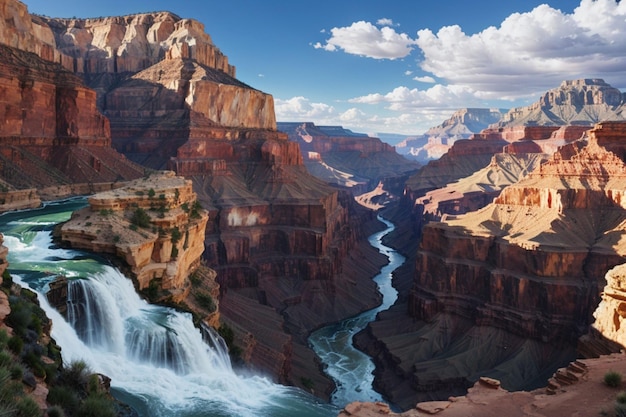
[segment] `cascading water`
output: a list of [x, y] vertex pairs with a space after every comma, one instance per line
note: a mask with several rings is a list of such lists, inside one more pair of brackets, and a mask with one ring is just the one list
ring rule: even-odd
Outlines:
[[354, 347], [352, 341], [354, 335], [365, 328], [367, 324], [375, 319], [378, 313], [389, 308], [397, 300], [397, 292], [392, 285], [392, 272], [404, 263], [405, 258], [394, 250], [382, 243], [383, 237], [395, 229], [394, 224], [379, 216], [378, 217], [388, 228], [369, 237], [369, 243], [383, 254], [388, 257], [389, 261], [374, 279], [383, 298], [381, 305], [356, 316], [322, 328], [312, 333], [309, 342], [324, 364], [326, 373], [333, 378], [336, 384], [336, 388], [331, 398], [332, 403], [339, 407], [343, 407], [353, 401], [383, 401], [382, 396], [373, 389], [373, 373], [375, 366], [371, 358]]
[[[234, 416], [317, 417], [336, 416], [339, 410], [300, 390], [275, 384], [262, 376], [240, 376], [233, 371], [221, 340], [207, 330], [201, 331], [194, 326], [190, 315], [167, 308], [148, 304], [138, 297], [130, 280], [97, 257], [77, 251], [55, 248], [51, 242], [51, 229], [58, 223], [67, 219], [73, 210], [85, 204], [82, 200], [49, 205], [44, 208], [0, 215], [0, 227], [5, 236], [5, 244], [9, 249], [9, 269], [16, 280], [40, 293], [40, 303], [53, 322], [53, 336], [62, 349], [63, 360], [67, 363], [77, 360], [85, 361], [92, 370], [111, 377], [114, 396], [135, 408], [141, 416]], [[46, 297], [41, 295], [57, 275], [64, 275], [70, 280], [67, 321], [47, 303]]]

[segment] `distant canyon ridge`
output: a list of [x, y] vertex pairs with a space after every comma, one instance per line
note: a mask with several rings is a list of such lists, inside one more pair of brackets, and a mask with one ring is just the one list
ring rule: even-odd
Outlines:
[[[160, 301], [195, 303], [188, 275], [200, 271], [204, 299], [215, 298], [211, 311], [199, 312], [210, 325], [230, 329], [240, 365], [270, 375], [281, 383], [298, 386], [328, 400], [333, 388], [306, 342], [311, 330], [378, 305], [380, 297], [371, 278], [386, 260], [364, 238], [382, 228], [374, 212], [356, 204], [355, 194], [368, 195], [360, 202], [378, 208], [398, 225], [387, 241], [409, 259], [394, 277], [399, 301], [356, 337], [356, 344], [376, 360], [376, 386], [389, 400], [408, 411], [418, 402], [462, 395], [484, 375], [499, 380], [508, 389], [537, 387], [579, 355], [592, 356], [611, 352], [624, 343], [622, 269], [626, 254], [624, 242], [625, 102], [624, 94], [600, 79], [565, 80], [529, 106], [516, 109], [461, 109], [443, 124], [396, 146], [337, 126], [317, 126], [309, 121], [277, 123], [272, 96], [237, 80], [235, 68], [213, 42], [200, 22], [163, 12], [90, 19], [60, 19], [30, 15], [24, 2], [0, 0], [0, 164], [0, 201], [3, 211], [37, 206], [44, 200], [100, 192], [60, 233], [68, 244], [114, 254], [124, 261], [139, 290], [155, 291]], [[421, 163], [406, 159], [401, 154], [417, 156]]]

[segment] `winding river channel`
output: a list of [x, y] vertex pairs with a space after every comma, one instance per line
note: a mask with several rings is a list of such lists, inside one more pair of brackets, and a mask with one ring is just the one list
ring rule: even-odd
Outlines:
[[[49, 204], [43, 208], [0, 214], [0, 228], [9, 251], [9, 269], [16, 281], [38, 292], [40, 302], [53, 322], [52, 336], [62, 348], [64, 362], [83, 360], [95, 372], [106, 374], [112, 378], [112, 392], [116, 397], [132, 406], [140, 416], [168, 416], [185, 417], [208, 416], [335, 417], [346, 403], [358, 400], [380, 400], [381, 396], [372, 389], [374, 363], [367, 356], [352, 347], [352, 336], [363, 328], [381, 311], [392, 305], [397, 295], [391, 284], [391, 272], [405, 261], [403, 257], [381, 243], [382, 237], [393, 229], [393, 224], [381, 218], [388, 228], [369, 237], [370, 243], [388, 256], [390, 261], [375, 279], [384, 298], [381, 306], [335, 325], [320, 329], [311, 336], [311, 344], [326, 364], [326, 370], [338, 385], [330, 405], [301, 390], [276, 384], [263, 377], [237, 374], [232, 368], [221, 339], [194, 328], [191, 316], [165, 307], [150, 305], [138, 297], [130, 281], [103, 259], [89, 253], [59, 248], [52, 244], [51, 232], [55, 225], [68, 219], [73, 211], [85, 205], [85, 201], [80, 199]], [[85, 304], [77, 310], [90, 313], [62, 316], [47, 304], [45, 293], [50, 282], [58, 275], [66, 276], [70, 282], [68, 290], [70, 305], [75, 292]]]
[[336, 382], [336, 389], [331, 398], [331, 403], [341, 408], [353, 401], [383, 401], [382, 396], [373, 389], [373, 372], [375, 367], [371, 358], [354, 347], [352, 341], [354, 335], [365, 328], [369, 322], [373, 321], [378, 313], [389, 308], [397, 300], [397, 292], [392, 285], [392, 273], [405, 262], [404, 256], [382, 243], [383, 237], [395, 229], [394, 225], [379, 215], [378, 219], [388, 226], [384, 230], [369, 236], [369, 243], [389, 258], [389, 262], [374, 279], [383, 297], [381, 305], [358, 315], [335, 324], [330, 325], [313, 332], [309, 339], [310, 344], [322, 361], [325, 367], [325, 372]]

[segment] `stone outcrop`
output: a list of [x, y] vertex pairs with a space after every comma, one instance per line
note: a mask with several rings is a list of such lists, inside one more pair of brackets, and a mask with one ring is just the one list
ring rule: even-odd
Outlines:
[[612, 120], [626, 120], [622, 107], [626, 101], [624, 94], [618, 89], [611, 86], [601, 79], [564, 80], [560, 86], [547, 92], [536, 102], [526, 107], [515, 108], [506, 113], [499, 122], [492, 126], [497, 127], [515, 126], [526, 125], [555, 126], [571, 125], [583, 125], [590, 126], [601, 121]]
[[417, 163], [411, 162], [398, 154], [393, 147], [377, 138], [362, 134], [356, 133], [338, 126], [317, 126], [312, 123], [281, 122], [276, 125], [279, 130], [287, 133], [289, 140], [298, 143], [303, 157], [304, 163], [310, 173], [329, 183], [350, 189], [355, 195], [370, 191], [382, 181], [388, 183], [387, 179], [409, 175], [420, 167]]
[[[507, 389], [527, 388], [541, 382], [540, 374], [575, 355], [576, 339], [586, 331], [599, 300], [604, 275], [609, 268], [624, 262], [626, 251], [624, 242], [626, 214], [622, 196], [626, 189], [626, 165], [623, 159], [626, 140], [626, 123], [605, 123], [597, 124], [589, 135], [589, 143], [575, 142], [563, 147], [546, 162], [518, 183], [508, 187], [489, 205], [478, 211], [459, 216], [445, 216], [441, 222], [425, 225], [417, 256], [413, 286], [407, 302], [410, 320], [402, 318], [402, 312], [394, 311], [382, 315], [382, 322], [371, 324], [368, 333], [376, 342], [367, 344], [383, 370], [378, 375], [379, 385], [392, 401], [423, 398], [429, 392], [436, 397], [467, 387], [478, 374], [499, 378]], [[389, 319], [403, 332], [401, 336], [391, 328]]]
[[420, 402], [404, 413], [393, 413], [386, 403], [350, 403], [338, 416], [368, 417], [385, 416], [412, 417], [434, 415], [441, 417], [461, 417], [502, 416], [521, 417], [576, 416], [587, 412], [591, 415], [596, 413], [610, 415], [617, 405], [616, 396], [623, 385], [614, 388], [602, 383], [607, 372], [616, 372], [622, 375], [626, 372], [626, 363], [623, 353], [604, 356], [597, 359], [576, 360], [565, 367], [558, 369], [550, 379], [546, 387], [530, 391], [508, 391], [499, 386], [499, 381], [491, 378], [480, 378], [468, 391], [465, 396], [453, 396], [441, 401]]
[[192, 59], [201, 65], [218, 70], [234, 77], [236, 68], [229, 64], [228, 59], [213, 43], [210, 36], [206, 32], [202, 23], [193, 19], [183, 19], [170, 12], [156, 12], [114, 17], [83, 19], [54, 19], [40, 17], [52, 30], [58, 56], [54, 57], [71, 71], [88, 74], [139, 72], [159, 62], [165, 57], [171, 59], [179, 58]]
[[74, 248], [85, 249], [100, 253], [114, 254], [125, 261], [139, 290], [148, 289], [153, 282], [160, 289], [168, 291], [176, 303], [188, 295], [189, 287], [188, 278], [199, 266], [204, 247], [203, 243], [208, 214], [199, 205], [190, 181], [168, 172], [131, 182], [122, 188], [97, 194], [89, 198], [89, 207], [74, 213], [71, 219], [62, 226], [60, 239]]
[[473, 174], [440, 188], [428, 192], [422, 197], [416, 199], [415, 204], [423, 206], [423, 214], [426, 221], [439, 221], [444, 214], [462, 214], [475, 211], [491, 203], [494, 198], [498, 196], [503, 189], [519, 180], [532, 171], [548, 158], [548, 154], [542, 153], [523, 153], [519, 154], [507, 153], [494, 154], [489, 165]]

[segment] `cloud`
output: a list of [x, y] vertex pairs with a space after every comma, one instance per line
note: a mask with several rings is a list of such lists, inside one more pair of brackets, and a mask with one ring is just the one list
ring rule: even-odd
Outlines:
[[[436, 81], [433, 77], [429, 76], [417, 76], [413, 78], [413, 80], [426, 83], [435, 83]], [[406, 74], [409, 75], [411, 74]]]
[[335, 111], [334, 107], [323, 103], [312, 103], [309, 99], [299, 96], [284, 100], [279, 99], [275, 99], [275, 111], [277, 120], [284, 121], [298, 121], [302, 120], [306, 121], [311, 120], [324, 120], [335, 116]]
[[347, 53], [377, 59], [388, 59], [392, 60], [405, 57], [410, 54], [414, 46], [415, 41], [404, 33], [398, 33], [390, 27], [386, 26], [379, 29], [370, 22], [361, 21], [353, 23], [350, 27], [335, 28], [331, 29], [331, 37], [327, 40], [325, 44], [318, 42], [313, 45], [316, 49], [323, 49], [327, 51], [333, 51], [342, 50]]
[[388, 110], [407, 112], [417, 112], [424, 108], [440, 108], [481, 107], [486, 104], [477, 96], [475, 91], [468, 87], [464, 86], [453, 85], [449, 86], [436, 85], [426, 90], [410, 89], [404, 86], [397, 87], [386, 94], [374, 93], [350, 99], [349, 103], [375, 105], [382, 104], [386, 105]]
[[451, 84], [463, 85], [477, 91], [477, 95], [485, 99], [515, 99], [556, 87], [565, 79], [588, 78], [604, 78], [613, 85], [626, 86], [626, 35], [626, 3], [613, 0], [583, 0], [572, 14], [565, 14], [544, 4], [526, 13], [515, 13], [506, 18], [498, 28], [491, 26], [474, 35], [466, 35], [458, 25], [442, 27], [436, 34], [428, 29], [418, 31], [416, 43], [423, 53], [424, 60], [420, 64], [422, 69]]
[[404, 73], [404, 75], [409, 76], [413, 74], [413, 71], [409, 70], [406, 70]]
[[381, 18], [375, 23], [379, 26], [394, 26], [393, 20], [388, 18]]

